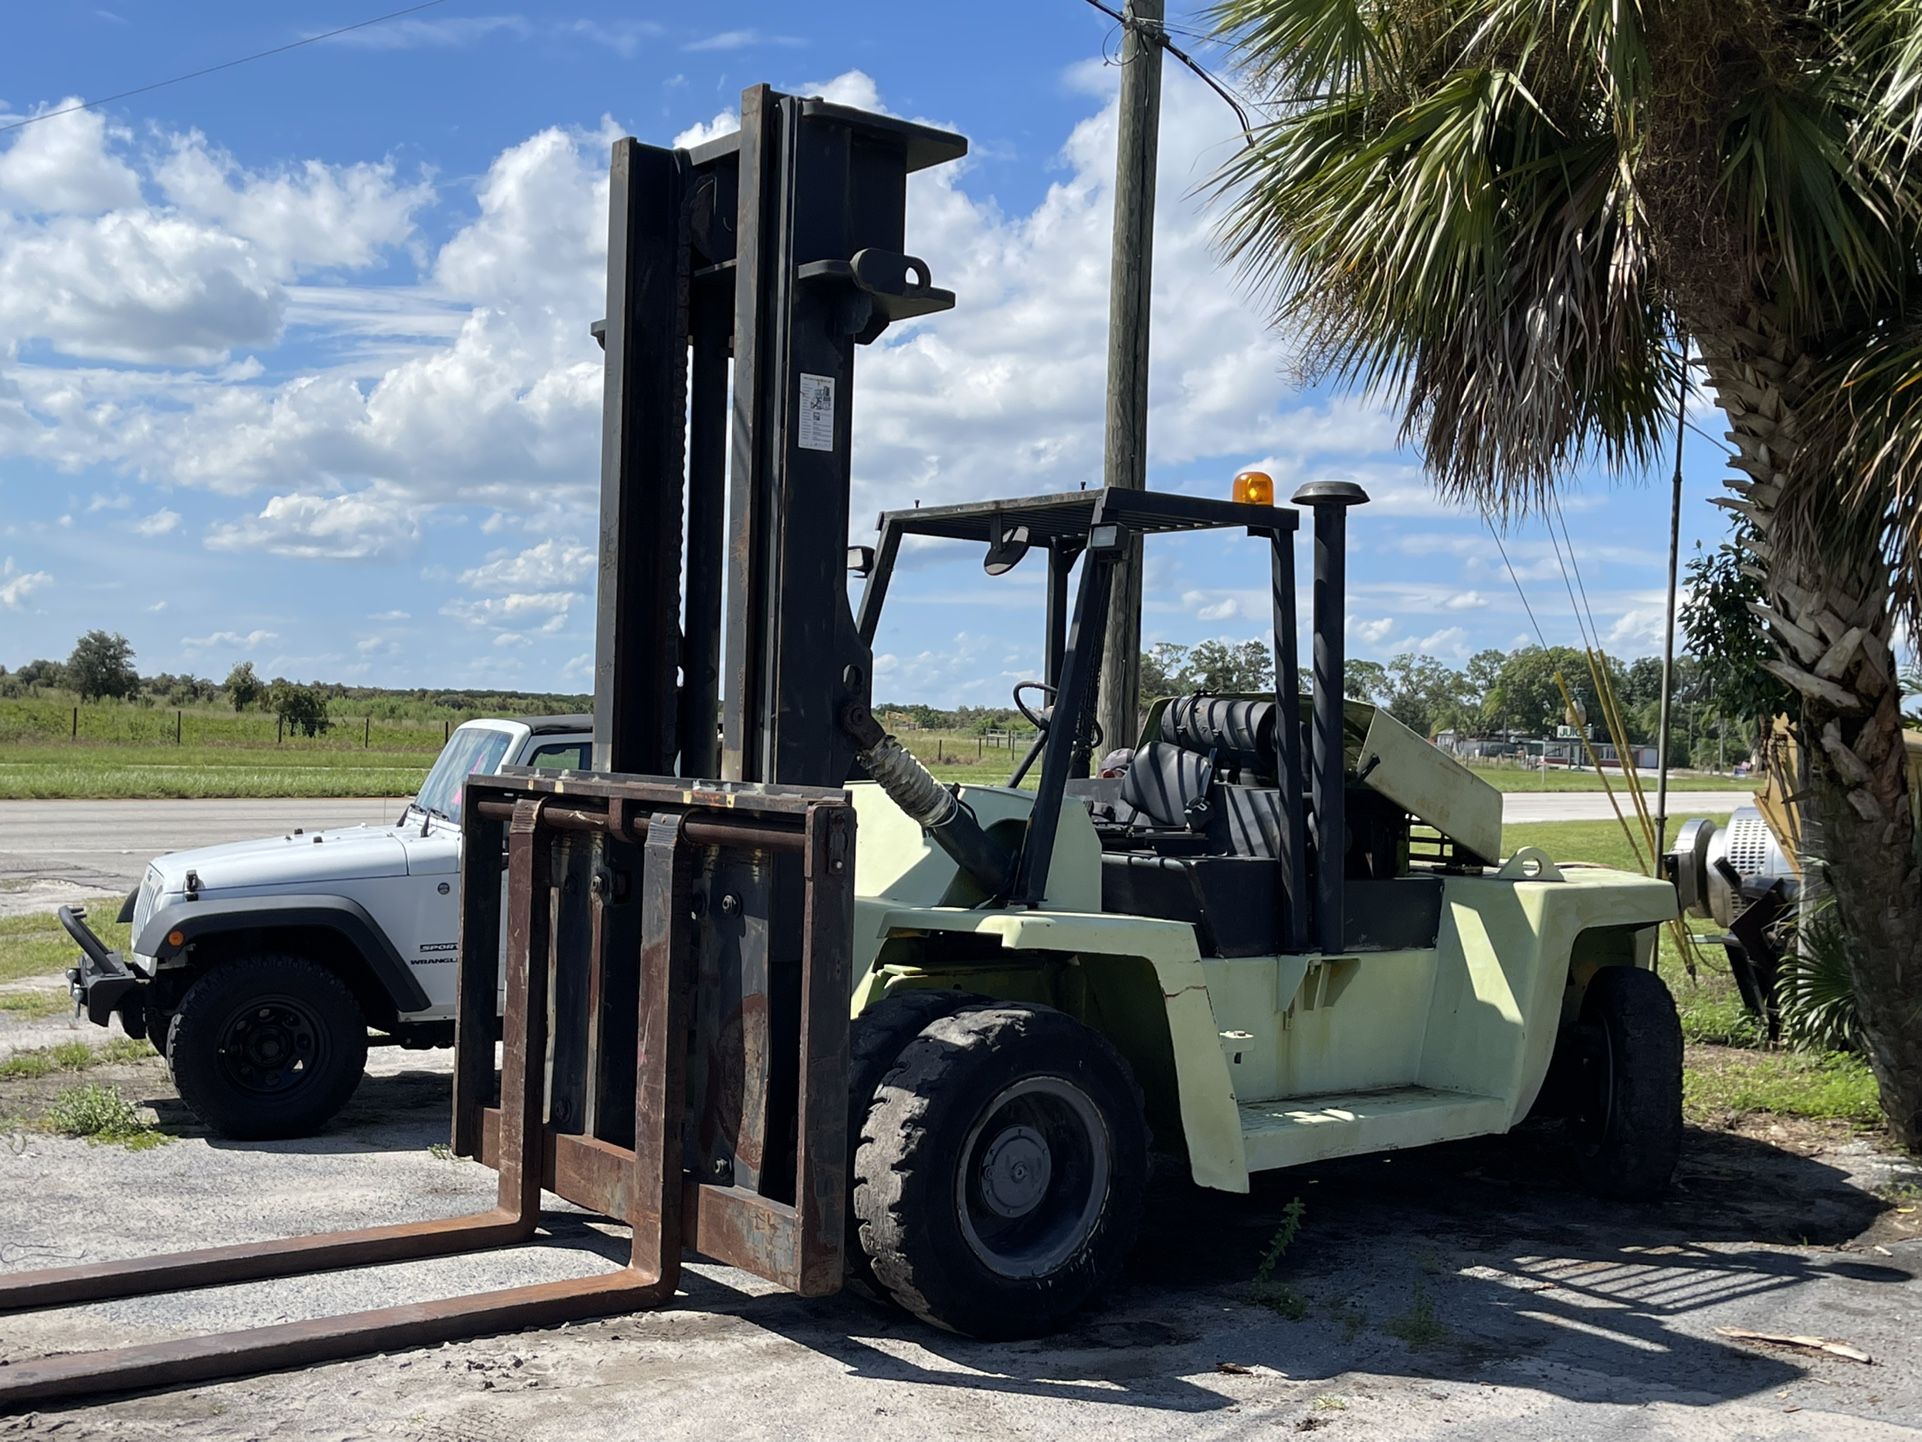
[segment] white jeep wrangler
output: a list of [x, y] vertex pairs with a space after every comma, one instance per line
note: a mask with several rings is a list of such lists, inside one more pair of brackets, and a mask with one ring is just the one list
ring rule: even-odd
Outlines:
[[68, 974], [78, 1013], [103, 1026], [116, 1017], [130, 1038], [148, 1038], [165, 1057], [180, 1097], [214, 1133], [253, 1140], [311, 1135], [352, 1097], [364, 1069], [371, 1029], [381, 1042], [422, 1049], [453, 1044], [459, 929], [460, 812], [465, 778], [514, 766], [574, 771], [591, 765], [591, 717], [565, 716], [469, 721], [455, 731], [397, 824], [314, 831], [171, 853], [155, 859], [119, 915], [132, 923], [131, 956], [110, 951], [86, 924], [84, 911], [63, 907], [59, 917], [83, 953]]

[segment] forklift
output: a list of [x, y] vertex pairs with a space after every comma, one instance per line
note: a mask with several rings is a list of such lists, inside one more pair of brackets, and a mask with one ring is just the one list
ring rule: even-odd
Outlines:
[[[990, 1339], [1057, 1330], [1114, 1280], [1136, 1235], [1153, 1153], [1205, 1187], [1245, 1193], [1256, 1172], [1506, 1131], [1534, 1112], [1559, 1118], [1582, 1176], [1606, 1196], [1651, 1197], [1669, 1180], [1680, 1139], [1680, 1032], [1654, 963], [1655, 928], [1677, 912], [1669, 883], [1502, 849], [1500, 795], [1379, 709], [1343, 699], [1344, 550], [1356, 485], [1312, 481], [1279, 507], [1269, 477], [1245, 473], [1226, 498], [1116, 488], [886, 512], [872, 544], [848, 547], [855, 356], [889, 327], [954, 305], [904, 243], [907, 175], [965, 154], [961, 136], [758, 86], [744, 93], [739, 132], [685, 151], [616, 142], [610, 192], [600, 544], [593, 769], [470, 778], [463, 810], [465, 868], [451, 1147], [499, 1171], [496, 1207], [467, 1217], [25, 1273], [0, 1281], [0, 1312], [525, 1244], [548, 1192], [633, 1228], [628, 1265], [570, 1280], [0, 1367], [0, 1408], [198, 1381], [671, 1304], [685, 1252], [741, 1268], [806, 1297], [858, 1287], [938, 1327]], [[901, 543], [914, 536], [975, 547], [992, 577], [1034, 555], [1047, 566], [1042, 674], [1014, 691], [1039, 736], [1009, 786], [942, 785], [872, 712], [873, 646]], [[1272, 584], [1273, 692], [1161, 698], [1138, 738], [1103, 738], [1093, 718], [1111, 579], [1132, 540], [1233, 532], [1264, 548]], [[1297, 652], [1295, 553], [1302, 508], [1312, 515], [1312, 689], [1303, 695]], [[1124, 776], [1090, 774], [1106, 741], [1135, 743]]]

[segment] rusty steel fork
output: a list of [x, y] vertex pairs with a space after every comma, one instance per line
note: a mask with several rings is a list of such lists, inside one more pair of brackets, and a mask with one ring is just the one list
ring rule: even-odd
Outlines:
[[[683, 1188], [679, 1154], [690, 987], [686, 948], [676, 943], [688, 882], [682, 815], [655, 815], [648, 824], [644, 853], [634, 1148], [631, 1155], [631, 1259], [619, 1272], [249, 1329], [0, 1365], [0, 1413], [28, 1403], [179, 1385], [652, 1307], [672, 1298], [680, 1273]], [[509, 827], [508, 1001], [504, 1024], [496, 1207], [461, 1217], [33, 1272], [0, 1283], [0, 1313], [479, 1251], [523, 1243], [535, 1235], [540, 1217], [550, 969], [550, 857], [540, 819], [545, 797], [516, 801]]]

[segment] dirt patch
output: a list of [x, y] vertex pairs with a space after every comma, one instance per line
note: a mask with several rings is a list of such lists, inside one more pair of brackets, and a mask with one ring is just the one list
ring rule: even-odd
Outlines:
[[0, 917], [49, 913], [61, 905], [75, 904], [98, 897], [102, 890], [100, 884], [84, 885], [62, 880], [0, 877]]

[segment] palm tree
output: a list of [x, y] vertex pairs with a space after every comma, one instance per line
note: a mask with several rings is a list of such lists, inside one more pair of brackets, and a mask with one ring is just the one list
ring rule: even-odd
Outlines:
[[1272, 116], [1222, 175], [1225, 244], [1299, 337], [1309, 373], [1392, 393], [1441, 490], [1509, 515], [1540, 504], [1560, 477], [1585, 462], [1626, 474], [1654, 464], [1673, 417], [1684, 337], [1691, 337], [1727, 423], [1735, 471], [1725, 503], [1748, 521], [1764, 598], [1756, 607], [1772, 670], [1798, 693], [1813, 771], [1811, 800], [1837, 906], [1849, 935], [1865, 1040], [1892, 1127], [1909, 1146], [1922, 1146], [1922, 900], [1905, 770], [1892, 643], [1897, 620], [1917, 621], [1922, 526], [1922, 224], [1922, 0], [1220, 0], [1211, 17]]

